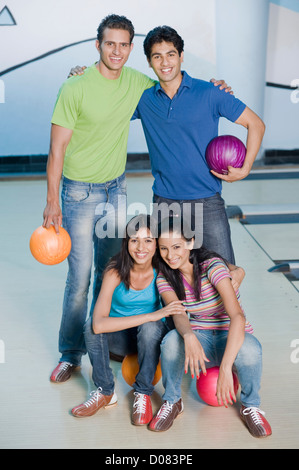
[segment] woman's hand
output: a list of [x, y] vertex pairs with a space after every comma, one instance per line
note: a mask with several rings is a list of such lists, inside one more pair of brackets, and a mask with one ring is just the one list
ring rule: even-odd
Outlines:
[[177, 315], [182, 314], [186, 315], [186, 309], [182, 303], [182, 301], [177, 300], [171, 302], [164, 307], [156, 311], [151, 314], [151, 321], [157, 321], [163, 318], [168, 317], [172, 315]]
[[236, 402], [236, 398], [234, 390], [234, 384], [232, 370], [233, 369], [229, 368], [225, 369], [220, 367], [219, 372], [216, 391], [217, 400], [219, 405], [223, 405], [228, 408], [228, 404], [233, 404], [233, 401]]
[[205, 376], [206, 374], [206, 369], [205, 362], [209, 362], [206, 356], [201, 344], [193, 332], [184, 335], [185, 351], [185, 373], [187, 373], [189, 366], [192, 379], [194, 375], [198, 378], [200, 373], [200, 369]]

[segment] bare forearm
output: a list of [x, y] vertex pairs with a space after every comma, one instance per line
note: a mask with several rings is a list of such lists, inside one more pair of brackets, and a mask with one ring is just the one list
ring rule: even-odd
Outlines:
[[60, 182], [62, 174], [63, 169], [64, 155], [61, 150], [60, 152], [56, 151], [56, 153], [50, 150], [48, 158], [47, 167], [47, 203], [59, 203], [59, 192]]
[[58, 234], [59, 228], [62, 222], [62, 216], [59, 201], [59, 187], [62, 174], [65, 152], [72, 135], [72, 130], [61, 127], [56, 125], [52, 125], [51, 134], [51, 142], [47, 165], [47, 203], [43, 215], [44, 220], [43, 225], [48, 228], [53, 223]]
[[231, 370], [236, 357], [243, 343], [245, 335], [245, 317], [241, 311], [237, 316], [236, 314], [232, 320], [231, 318], [230, 326], [228, 334], [227, 342], [225, 350], [221, 364], [221, 368], [228, 370]]
[[248, 129], [247, 140], [246, 149], [247, 147], [246, 157], [243, 165], [243, 169], [249, 174], [251, 170], [253, 164], [259, 151], [265, 131], [265, 126], [262, 120], [257, 120], [254, 125], [250, 124], [247, 129]]
[[111, 316], [106, 317], [94, 318], [93, 323], [93, 330], [95, 334], [115, 332], [139, 326], [145, 323], [153, 320], [151, 314], [141, 314], [139, 315], [133, 315], [126, 317], [109, 317]]
[[193, 333], [191, 328], [189, 319], [187, 314], [183, 315], [177, 316], [173, 318], [176, 329], [180, 335], [184, 338], [189, 335]]
[[135, 315], [124, 317], [111, 317], [107, 315], [107, 310], [105, 314], [99, 311], [97, 315], [97, 304], [101, 309], [101, 302], [97, 303], [95, 310], [93, 327], [96, 334], [101, 333], [109, 332], [118, 331], [129, 328], [136, 327], [148, 322], [155, 322], [160, 320], [171, 315], [174, 317], [185, 316], [185, 308], [180, 301], [174, 301], [162, 308], [150, 313]]
[[62, 215], [59, 200], [59, 190], [61, 177], [62, 173], [63, 161], [64, 157], [62, 154], [56, 153], [50, 151], [48, 159], [47, 168], [47, 203], [43, 215], [44, 220], [43, 224], [47, 229], [53, 222], [56, 232], [59, 233], [59, 227], [62, 223]]

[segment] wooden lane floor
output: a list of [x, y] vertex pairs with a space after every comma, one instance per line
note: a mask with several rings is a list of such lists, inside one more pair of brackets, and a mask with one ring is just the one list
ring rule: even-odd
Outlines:
[[[84, 357], [82, 366], [66, 384], [57, 385], [49, 383], [49, 374], [58, 361], [57, 340], [67, 266], [65, 262], [56, 266], [44, 266], [34, 261], [28, 249], [31, 232], [41, 223], [45, 200], [46, 182], [42, 180], [25, 181], [0, 181], [1, 213], [2, 221], [0, 235], [1, 248], [0, 267], [1, 305], [0, 338], [0, 409], [1, 413], [0, 448], [5, 449], [92, 449], [157, 449], [234, 449], [243, 448], [250, 449], [299, 448], [299, 409], [297, 405], [299, 385], [299, 306], [298, 281], [289, 279], [284, 273], [270, 271], [277, 260], [299, 260], [298, 245], [299, 224], [243, 224], [237, 219], [230, 219], [234, 247], [238, 264], [244, 267], [246, 274], [241, 290], [242, 303], [247, 316], [253, 325], [255, 334], [263, 345], [263, 377], [261, 391], [261, 405], [272, 427], [273, 435], [266, 439], [253, 439], [238, 417], [239, 403], [227, 409], [205, 405], [197, 396], [195, 380], [188, 375], [183, 379], [183, 397], [185, 409], [169, 431], [164, 433], [152, 433], [145, 427], [134, 427], [130, 422], [132, 391], [122, 378], [120, 362], [111, 362], [116, 379], [117, 406], [87, 419], [77, 419], [70, 415], [71, 408], [85, 400], [94, 387], [88, 358]], [[277, 181], [245, 181], [224, 186], [223, 195], [228, 205], [295, 204], [297, 195], [298, 179], [281, 180]], [[150, 205], [152, 177], [148, 176], [128, 176], [128, 202], [133, 210], [137, 202], [146, 206]], [[163, 389], [161, 380], [156, 386], [152, 401], [154, 411], [160, 406]]]

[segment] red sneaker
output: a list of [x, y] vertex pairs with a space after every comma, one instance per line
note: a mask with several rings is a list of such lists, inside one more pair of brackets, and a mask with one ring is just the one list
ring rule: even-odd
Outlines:
[[248, 407], [242, 406], [240, 412], [241, 418], [247, 427], [249, 431], [253, 436], [258, 438], [271, 436], [272, 430], [270, 425], [264, 416], [266, 415], [263, 411], [256, 407]]
[[145, 394], [137, 393], [139, 392], [134, 392], [135, 397], [133, 405], [133, 410], [131, 420], [133, 424], [138, 426], [148, 424], [151, 420], [153, 416], [152, 412], [152, 408], [150, 396]]
[[85, 402], [77, 406], [72, 409], [72, 415], [79, 418], [93, 416], [98, 411], [102, 408], [108, 408], [113, 406], [117, 404], [117, 397], [115, 393], [108, 395], [103, 395], [101, 392], [101, 388], [98, 389], [90, 393], [91, 398]]
[[62, 361], [56, 367], [53, 371], [50, 377], [50, 381], [56, 383], [61, 383], [66, 381], [70, 378], [72, 373], [75, 369], [77, 367], [72, 364], [68, 362]]
[[178, 402], [172, 404], [167, 401], [164, 402], [159, 410], [155, 416], [152, 420], [149, 425], [149, 430], [157, 432], [161, 432], [167, 430], [172, 426], [174, 421], [178, 415], [182, 413], [184, 408], [182, 399], [180, 398]]

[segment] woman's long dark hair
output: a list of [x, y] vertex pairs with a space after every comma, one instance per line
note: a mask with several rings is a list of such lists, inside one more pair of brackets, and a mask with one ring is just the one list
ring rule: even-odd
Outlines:
[[[130, 286], [130, 272], [134, 264], [133, 260], [129, 253], [128, 248], [129, 239], [135, 236], [139, 229], [143, 228], [147, 228], [151, 233], [154, 238], [156, 238], [157, 229], [155, 219], [149, 215], [139, 214], [131, 219], [126, 226], [125, 233], [123, 238], [120, 252], [111, 258], [106, 267], [105, 272], [112, 269], [116, 270], [121, 280], [124, 284], [128, 290]], [[158, 253], [157, 249], [152, 260], [153, 269], [154, 268], [158, 271], [159, 268]]]
[[[202, 268], [201, 263], [206, 260], [215, 257], [222, 259], [226, 264], [226, 262], [218, 253], [207, 250], [203, 245], [199, 248], [193, 249], [190, 252], [189, 262], [193, 265], [194, 287], [193, 287], [195, 296], [197, 300], [200, 300]], [[165, 233], [169, 234], [176, 233], [188, 242], [192, 242], [191, 231], [185, 221], [181, 218], [174, 216], [161, 221], [158, 226], [158, 239]], [[159, 253], [159, 270], [163, 275], [168, 283], [174, 290], [179, 300], [185, 300], [185, 290], [181, 273], [178, 269], [172, 269], [163, 259]]]

